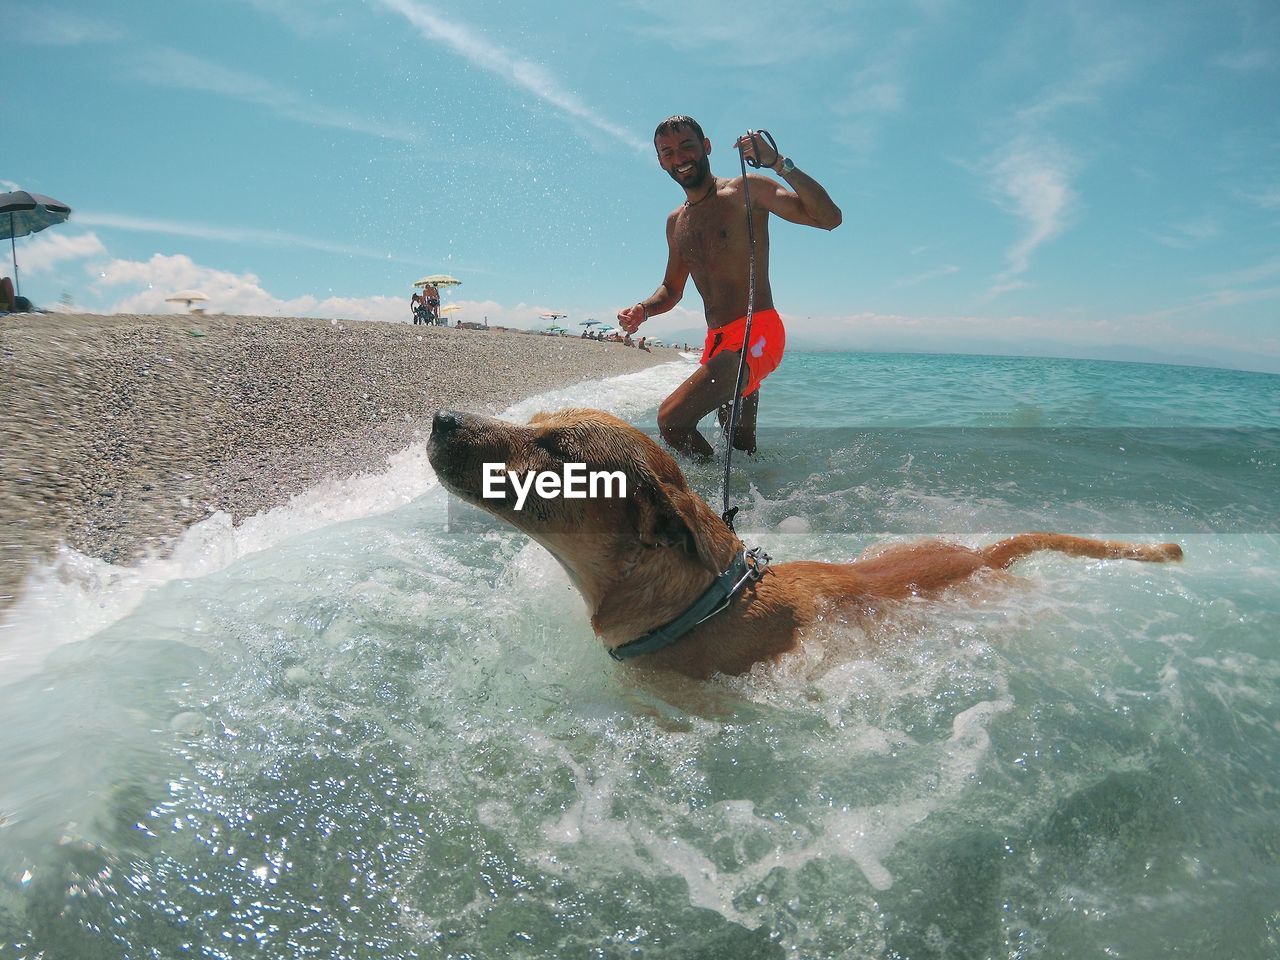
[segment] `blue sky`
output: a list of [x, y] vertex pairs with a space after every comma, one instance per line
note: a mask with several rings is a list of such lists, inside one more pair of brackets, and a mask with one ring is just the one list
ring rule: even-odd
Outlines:
[[[698, 117], [713, 143], [712, 170], [730, 176], [739, 169], [732, 141], [749, 126], [770, 129], [784, 154], [821, 181], [844, 210], [844, 225], [832, 233], [775, 223], [771, 280], [793, 344], [812, 347], [1170, 360], [1280, 372], [1280, 7], [1271, 0], [1204, 2], [792, 2], [744, 0], [604, 0], [600, 3], [382, 0], [176, 0], [170, 3], [7, 0], [5, 18], [22, 51], [6, 68], [0, 103], [7, 132], [0, 155], [0, 188], [44, 192], [73, 206], [71, 221], [17, 242], [23, 292], [42, 306], [72, 305], [94, 311], [165, 312], [164, 298], [185, 287], [205, 292], [209, 311], [405, 320], [412, 280], [442, 270], [465, 281], [450, 294], [465, 318], [537, 328], [545, 311], [568, 313], [567, 324], [604, 317], [654, 291], [665, 265], [664, 217], [684, 196], [655, 162], [650, 140], [655, 123], [674, 112]], [[693, 339], [704, 323], [693, 284], [677, 311], [649, 323], [652, 333]]]

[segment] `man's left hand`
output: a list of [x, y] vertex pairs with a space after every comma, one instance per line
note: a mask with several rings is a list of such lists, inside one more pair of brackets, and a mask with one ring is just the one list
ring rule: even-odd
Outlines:
[[735, 144], [735, 148], [741, 150], [749, 164], [763, 168], [774, 168], [781, 158], [780, 152], [756, 133], [748, 133], [739, 138]]

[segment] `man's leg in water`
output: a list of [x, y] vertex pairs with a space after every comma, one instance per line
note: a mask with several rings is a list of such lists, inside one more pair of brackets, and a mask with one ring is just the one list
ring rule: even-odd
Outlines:
[[[760, 387], [752, 393], [742, 398], [739, 411], [737, 428], [734, 434], [733, 445], [735, 449], [752, 454], [756, 452], [756, 426], [760, 393]], [[732, 408], [732, 401], [718, 408], [718, 418], [722, 433], [727, 429], [727, 424]]]
[[662, 403], [658, 415], [659, 429], [664, 440], [678, 451], [703, 459], [709, 458], [713, 452], [712, 447], [696, 429], [699, 422], [706, 414], [733, 400], [739, 359], [739, 352], [726, 351], [717, 355], [696, 371]]

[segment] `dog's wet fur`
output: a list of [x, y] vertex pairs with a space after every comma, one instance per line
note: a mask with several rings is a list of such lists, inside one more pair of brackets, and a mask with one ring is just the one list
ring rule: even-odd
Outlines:
[[[526, 426], [468, 413], [441, 411], [435, 415], [428, 456], [444, 486], [459, 497], [486, 510], [532, 537], [557, 557], [586, 602], [594, 631], [610, 649], [676, 619], [730, 564], [744, 544], [688, 484], [674, 458], [642, 432], [610, 414], [586, 408], [536, 414]], [[639, 659], [695, 678], [741, 673], [796, 649], [806, 628], [832, 613], [877, 610], [882, 602], [935, 595], [984, 571], [999, 571], [1035, 551], [1052, 550], [1083, 557], [1163, 562], [1181, 559], [1183, 550], [1175, 543], [1144, 545], [1040, 532], [1020, 534], [977, 550], [938, 539], [886, 546], [848, 564], [801, 561], [774, 564], [727, 608], [667, 648]], [[565, 463], [585, 463], [588, 470], [623, 471], [627, 480], [627, 498], [546, 499], [531, 490], [520, 512], [508, 483], [506, 499], [482, 498], [483, 464], [497, 462], [522, 475], [529, 471], [562, 472]]]

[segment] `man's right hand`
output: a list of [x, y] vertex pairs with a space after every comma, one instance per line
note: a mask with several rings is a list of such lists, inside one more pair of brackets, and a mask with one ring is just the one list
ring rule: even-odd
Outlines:
[[646, 320], [644, 308], [639, 303], [619, 311], [617, 315], [619, 326], [630, 335], [636, 333], [640, 325]]

